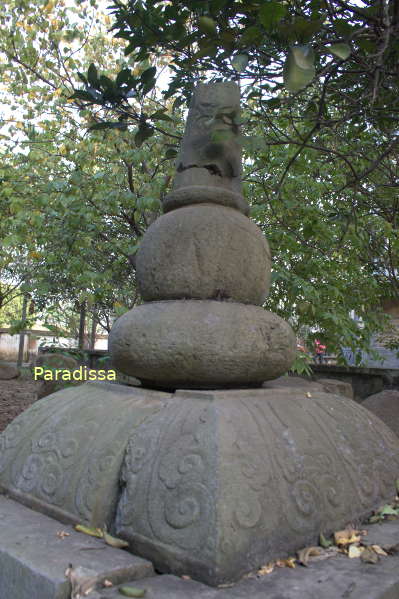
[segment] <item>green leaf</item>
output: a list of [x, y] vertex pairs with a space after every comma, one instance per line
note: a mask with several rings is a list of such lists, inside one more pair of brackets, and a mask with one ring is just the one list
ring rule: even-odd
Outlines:
[[146, 589], [140, 589], [135, 587], [127, 586], [123, 586], [119, 587], [118, 592], [119, 590], [119, 593], [127, 597], [139, 598], [144, 597], [146, 593]]
[[388, 504], [384, 506], [379, 510], [379, 514], [383, 516], [388, 515], [399, 515], [399, 511]]
[[324, 533], [320, 533], [319, 540], [320, 546], [326, 549], [332, 546], [333, 544], [331, 541], [327, 540], [327, 538], [322, 534]]
[[90, 84], [95, 88], [98, 84], [98, 75], [97, 70], [94, 64], [92, 63], [91, 63], [88, 69], [87, 78]]
[[130, 68], [126, 68], [121, 70], [118, 74], [116, 78], [116, 85], [119, 87], [124, 84], [127, 84], [131, 76]]
[[272, 98], [264, 102], [269, 106], [267, 107], [272, 109], [280, 107], [281, 103], [281, 99], [279, 98]]
[[93, 96], [93, 94], [87, 91], [81, 90], [76, 90], [72, 96], [71, 95], [69, 99], [78, 99], [93, 103], [97, 102], [96, 101]]
[[136, 147], [141, 147], [144, 141], [150, 137], [154, 134], [154, 130], [153, 127], [145, 125], [146, 126], [141, 126], [136, 134], [134, 139]]
[[247, 54], [237, 54], [231, 61], [232, 65], [237, 72], [242, 72], [246, 68], [248, 64], [249, 58]]
[[125, 130], [127, 129], [127, 123], [117, 121], [119, 122], [105, 122], [97, 123], [91, 126], [87, 129], [92, 131], [95, 130], [114, 129]]
[[87, 78], [81, 73], [79, 71], [77, 74], [80, 80], [86, 85], [88, 84]]
[[206, 34], [209, 35], [217, 35], [217, 30], [216, 25], [213, 19], [209, 17], [205, 16], [201, 16], [198, 21], [198, 27], [201, 32]]
[[335, 56], [343, 60], [345, 60], [349, 57], [351, 53], [351, 49], [349, 45], [345, 43], [336, 43], [338, 44], [334, 44], [328, 48], [329, 52]]
[[215, 55], [217, 51], [217, 47], [216, 44], [210, 44], [203, 47], [197, 52], [195, 54], [193, 57], [194, 59], [201, 58], [206, 56], [210, 56], [210, 57]]
[[150, 115], [150, 119], [157, 120], [172, 121], [173, 123], [173, 119], [165, 113], [165, 109], [161, 109], [159, 110]]
[[296, 65], [302, 69], [308, 70], [314, 68], [314, 52], [312, 47], [308, 45], [304, 45], [302, 46], [295, 46], [291, 48], [292, 55]]
[[[245, 30], [239, 39], [239, 45], [245, 47], [260, 43], [264, 37], [264, 33], [259, 27], [255, 26], [250, 26]], [[234, 41], [234, 37], [233, 39], [232, 41]]]
[[143, 72], [140, 77], [141, 83], [145, 84], [149, 82], [153, 79], [154, 79], [156, 72], [156, 67], [150, 67], [144, 71]]
[[108, 77], [104, 75], [101, 75], [99, 81], [101, 85], [105, 90], [109, 90], [113, 88], [114, 86], [114, 82]]
[[166, 152], [165, 154], [165, 158], [170, 159], [174, 158], [176, 157], [178, 152], [174, 149], [173, 148], [169, 148]]
[[280, 20], [285, 16], [287, 9], [285, 5], [275, 0], [273, 0], [263, 4], [260, 8], [258, 13], [260, 22], [264, 26], [267, 31], [271, 31]]
[[[307, 68], [301, 68], [297, 63], [292, 52], [290, 50], [285, 63], [283, 73], [284, 83], [285, 87], [290, 91], [294, 93], [306, 87], [312, 80], [315, 74], [315, 70], [314, 66]], [[297, 60], [301, 60], [306, 64], [306, 57], [302, 54], [301, 59], [298, 59], [298, 52], [297, 55]]]

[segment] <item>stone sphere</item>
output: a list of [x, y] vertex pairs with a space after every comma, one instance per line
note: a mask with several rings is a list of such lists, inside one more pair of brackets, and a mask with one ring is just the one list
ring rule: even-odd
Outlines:
[[237, 210], [210, 204], [202, 204], [183, 207], [163, 215], [150, 226], [143, 238], [136, 260], [136, 271], [139, 290], [143, 299], [147, 301], [182, 299], [220, 299], [256, 305], [262, 305], [267, 295], [270, 284], [271, 258], [268, 244], [260, 229], [251, 221]]
[[263, 381], [280, 376], [290, 368], [296, 355], [296, 343], [295, 336], [290, 326], [278, 316], [259, 307], [229, 302], [205, 300], [153, 302], [141, 305], [126, 313], [115, 322], [110, 335], [110, 348], [112, 360], [116, 368], [124, 373], [139, 378], [144, 385], [162, 388], [212, 388], [260, 385]]

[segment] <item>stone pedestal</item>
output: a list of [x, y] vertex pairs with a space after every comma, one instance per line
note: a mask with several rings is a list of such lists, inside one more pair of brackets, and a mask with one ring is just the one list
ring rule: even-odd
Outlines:
[[130, 542], [129, 550], [152, 561], [159, 571], [187, 575], [212, 585], [233, 582], [272, 559], [282, 558], [305, 546], [317, 544], [319, 533], [327, 534], [367, 514], [395, 495], [394, 481], [399, 471], [399, 439], [375, 416], [347, 398], [319, 392], [309, 393], [306, 388], [240, 389], [221, 391], [178, 390], [173, 394], [117, 385], [88, 383], [79, 387], [61, 391], [38, 402], [13, 421], [0, 437], [0, 484], [3, 490], [28, 505], [59, 519], [108, 528]]
[[137, 280], [144, 302], [115, 321], [109, 343], [115, 367], [127, 375], [139, 378], [145, 386], [167, 390], [163, 392], [117, 385], [88, 384], [59, 392], [39, 402], [11, 423], [0, 437], [0, 486], [18, 500], [59, 519], [107, 528], [129, 541], [129, 550], [151, 560], [160, 571], [187, 575], [212, 585], [230, 583], [267, 562], [317, 542], [320, 532], [327, 534], [367, 514], [395, 495], [395, 481], [399, 473], [399, 439], [375, 416], [350, 400], [304, 387], [261, 388], [263, 382], [286, 373], [295, 358], [296, 340], [289, 323], [262, 308], [270, 283], [270, 251], [261, 231], [246, 218], [247, 206], [241, 192], [241, 160], [238, 129], [239, 93], [236, 84], [199, 85], [192, 99], [173, 189], [163, 204], [165, 213], [147, 230], [137, 256]]

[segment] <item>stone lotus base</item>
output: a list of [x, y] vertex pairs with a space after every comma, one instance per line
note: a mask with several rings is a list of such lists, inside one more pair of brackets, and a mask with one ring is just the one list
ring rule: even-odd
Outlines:
[[290, 326], [278, 316], [257, 306], [210, 300], [154, 301], [138, 306], [121, 316], [113, 325], [109, 342], [113, 363], [118, 370], [141, 380], [144, 385], [160, 388], [217, 388], [261, 385], [262, 381], [278, 377], [289, 369], [296, 355], [296, 343], [295, 336]]
[[173, 394], [108, 384], [90, 383], [55, 394], [38, 402], [13, 421], [0, 437], [0, 483], [3, 489], [21, 501], [51, 515], [101, 526], [105, 521], [112, 530], [129, 541], [131, 551], [151, 560], [159, 570], [188, 575], [213, 585], [231, 582], [271, 560], [286, 556], [307, 545], [315, 544], [321, 531], [327, 534], [366, 514], [395, 495], [395, 481], [399, 473], [399, 439], [373, 414], [346, 398], [318, 392], [308, 393], [306, 388], [258, 389], [241, 389], [226, 391], [177, 391]]

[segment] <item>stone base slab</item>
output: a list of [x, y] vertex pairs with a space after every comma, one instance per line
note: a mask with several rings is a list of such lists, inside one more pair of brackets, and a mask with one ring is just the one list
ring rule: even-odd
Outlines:
[[[358, 559], [350, 559], [340, 556], [294, 569], [275, 569], [273, 573], [262, 577], [251, 576], [228, 588], [215, 589], [194, 580], [187, 580], [171, 575], [153, 575], [151, 563], [105, 545], [101, 541], [78, 533], [69, 528], [19, 505], [3, 496], [0, 501], [0, 599], [70, 599], [70, 586], [64, 575], [67, 565], [82, 564], [97, 575], [98, 580], [112, 579], [114, 588], [103, 588], [93, 592], [87, 597], [94, 599], [120, 599], [118, 585], [122, 584], [145, 590], [148, 599], [248, 599], [305, 599], [336, 599], [342, 597], [349, 599], [396, 599], [399, 595], [399, 554], [381, 558], [378, 564], [364, 564]], [[399, 520], [365, 527], [368, 531], [367, 544], [395, 545], [399, 537]], [[56, 533], [62, 529], [71, 535], [60, 540]]]
[[[150, 562], [121, 550], [108, 546], [102, 541], [78, 532], [42, 514], [35, 512], [4, 496], [0, 496], [0, 599], [71, 599], [71, 584], [64, 574], [70, 563], [74, 567], [80, 567], [90, 572], [90, 577], [95, 577], [99, 585], [106, 579], [117, 584], [154, 575], [153, 567]], [[68, 535], [61, 538], [56, 534], [62, 531]]]
[[[341, 555], [322, 561], [310, 563], [308, 567], [298, 565], [295, 569], [285, 568], [277, 568], [270, 574], [259, 577], [251, 576], [228, 588], [214, 589], [193, 580], [187, 580], [170, 575], [158, 576], [138, 581], [132, 581], [131, 586], [146, 590], [146, 597], [153, 599], [320, 599], [399, 599], [399, 554], [387, 557], [382, 557], [377, 564], [366, 564], [357, 559], [350, 559]], [[399, 537], [399, 520], [366, 527], [368, 531], [367, 544], [394, 545]], [[106, 590], [92, 599], [119, 599], [121, 596], [116, 588]]]

